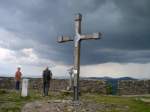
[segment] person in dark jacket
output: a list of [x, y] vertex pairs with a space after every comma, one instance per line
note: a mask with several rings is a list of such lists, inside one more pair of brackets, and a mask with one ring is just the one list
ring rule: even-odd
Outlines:
[[43, 90], [44, 96], [48, 96], [48, 93], [50, 85], [50, 81], [52, 78], [52, 72], [50, 71], [48, 67], [46, 67], [46, 68], [43, 72]]

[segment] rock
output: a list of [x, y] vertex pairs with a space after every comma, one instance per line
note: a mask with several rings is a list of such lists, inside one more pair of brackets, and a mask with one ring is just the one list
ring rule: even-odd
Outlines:
[[150, 99], [148, 98], [140, 98], [140, 100], [146, 103], [150, 103]]
[[136, 95], [149, 94], [150, 92], [150, 80], [122, 80], [118, 82], [118, 94], [121, 95]]
[[[106, 94], [106, 81], [100, 80], [80, 80], [80, 88], [81, 92], [92, 92], [97, 93]], [[73, 94], [72, 91], [63, 91], [61, 90], [66, 90], [69, 84], [69, 80], [61, 79], [54, 79], [50, 81], [50, 91], [61, 91], [64, 95]], [[15, 81], [13, 77], [9, 78], [1, 78], [0, 76], [0, 88], [5, 89], [5, 88], [10, 89], [14, 89], [15, 87]], [[42, 84], [43, 86], [42, 78], [36, 78], [32, 79], [32, 77], [29, 82], [29, 89], [33, 89], [36, 90], [41, 91], [43, 87]]]

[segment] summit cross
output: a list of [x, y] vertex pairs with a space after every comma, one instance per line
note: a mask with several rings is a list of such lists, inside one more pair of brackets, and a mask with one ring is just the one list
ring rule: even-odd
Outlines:
[[76, 15], [75, 18], [75, 34], [74, 38], [73, 38], [66, 36], [62, 36], [58, 37], [58, 42], [61, 43], [70, 41], [74, 41], [74, 65], [73, 70], [74, 78], [73, 91], [74, 95], [73, 96], [73, 100], [78, 102], [79, 100], [79, 82], [80, 66], [80, 45], [82, 40], [98, 39], [102, 38], [101, 37], [101, 33], [100, 32], [87, 35], [82, 35], [81, 32], [81, 26], [82, 16], [80, 13]]

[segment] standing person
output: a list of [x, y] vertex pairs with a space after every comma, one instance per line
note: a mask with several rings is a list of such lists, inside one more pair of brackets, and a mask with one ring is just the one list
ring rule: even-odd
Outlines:
[[50, 71], [48, 67], [46, 67], [46, 68], [43, 72], [43, 90], [44, 96], [48, 96], [48, 93], [50, 85], [50, 81], [52, 78], [52, 72]]
[[20, 82], [22, 74], [21, 71], [21, 67], [18, 67], [16, 73], [15, 74], [16, 86], [16, 90], [19, 90], [20, 86]]

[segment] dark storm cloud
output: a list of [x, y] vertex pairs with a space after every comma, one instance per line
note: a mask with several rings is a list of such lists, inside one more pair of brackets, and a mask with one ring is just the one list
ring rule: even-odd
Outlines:
[[26, 48], [34, 48], [37, 53], [40, 57], [56, 61], [62, 61], [67, 64], [73, 64], [73, 47], [72, 43], [58, 44], [56, 41], [57, 36], [61, 35], [65, 35], [74, 36], [74, 26], [73, 19], [75, 13], [81, 12], [83, 15], [82, 29], [83, 33], [91, 33], [101, 31], [103, 34], [103, 39], [96, 41], [90, 41], [82, 42], [82, 46], [81, 61], [82, 64], [90, 64], [110, 62], [129, 63], [129, 62], [140, 63], [150, 62], [149, 55], [150, 57], [150, 52], [148, 52], [150, 48], [150, 20], [150, 4], [149, 0], [110, 0], [59, 0], [25, 0], [12, 0], [14, 1], [6, 0], [1, 0], [0, 7], [0, 27], [20, 35], [18, 37], [23, 41], [21, 45], [16, 43], [12, 44], [9, 49], [16, 50]]
[[[95, 50], [90, 52], [86, 52], [86, 53], [84, 52], [83, 51], [82, 56], [83, 54], [84, 53], [84, 56], [87, 55], [86, 59], [92, 63], [90, 64], [101, 63], [112, 62], [127, 63], [145, 63], [150, 62], [150, 51], [146, 51], [140, 50], [142, 51], [122, 50], [112, 50], [112, 49], [110, 50], [107, 49], [103, 50], [95, 51]], [[84, 60], [82, 60], [83, 65], [84, 64], [86, 64], [88, 63]], [[94, 56], [94, 58], [89, 58], [93, 56]], [[81, 57], [83, 58], [83, 56]]]

